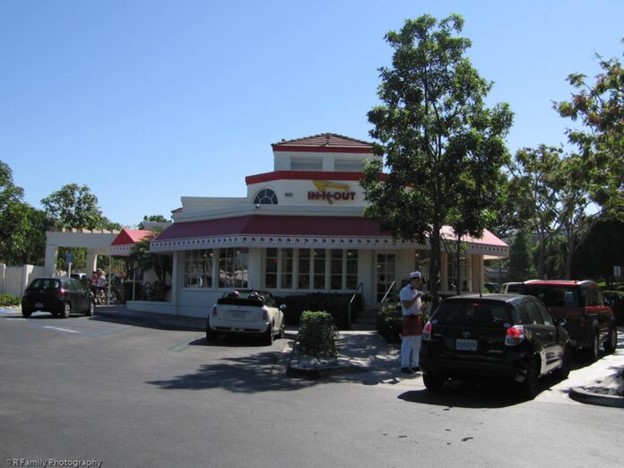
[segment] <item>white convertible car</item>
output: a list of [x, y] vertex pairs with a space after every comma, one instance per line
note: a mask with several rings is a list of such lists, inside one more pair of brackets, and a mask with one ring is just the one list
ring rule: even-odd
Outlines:
[[271, 345], [276, 336], [281, 338], [284, 336], [285, 322], [284, 311], [286, 306], [282, 304], [278, 307], [272, 294], [266, 291], [248, 290], [237, 290], [227, 292], [214, 304], [208, 316], [206, 326], [206, 339], [208, 343], [215, 341], [222, 334], [255, 336], [261, 338], [264, 344]]

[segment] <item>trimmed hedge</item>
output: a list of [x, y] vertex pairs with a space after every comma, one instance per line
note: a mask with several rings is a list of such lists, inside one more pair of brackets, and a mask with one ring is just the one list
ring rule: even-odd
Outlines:
[[385, 304], [379, 311], [377, 315], [377, 320], [376, 327], [378, 334], [384, 338], [388, 343], [397, 343], [401, 341], [402, 321], [402, 315], [401, 308], [396, 305], [398, 304]]
[[20, 298], [11, 294], [3, 293], [4, 294], [0, 294], [0, 306], [17, 306], [21, 304]]
[[603, 292], [604, 296], [606, 297], [614, 313], [618, 325], [624, 325], [624, 292], [615, 290], [608, 290]]
[[320, 311], [304, 311], [301, 316], [301, 322], [299, 330], [299, 340], [301, 353], [305, 355], [317, 357], [337, 357], [337, 352], [335, 342], [338, 330], [335, 326], [333, 318], [330, 314]]
[[[298, 326], [305, 311], [323, 311], [329, 314], [333, 317], [335, 325], [340, 329], [347, 329], [349, 325], [348, 317], [349, 303], [354, 294], [350, 293], [309, 293], [311, 294], [275, 297], [277, 304], [284, 304], [288, 307], [285, 312], [286, 320], [287, 325]], [[356, 318], [362, 310], [363, 306], [363, 301], [361, 295], [357, 294], [352, 307], [352, 321]]]
[[[384, 338], [388, 343], [398, 343], [401, 341], [402, 323], [402, 312], [401, 307], [397, 302], [392, 304], [385, 304], [380, 310], [377, 315], [377, 322], [376, 327], [378, 334]], [[421, 318], [424, 325], [429, 319], [429, 313], [426, 308], [422, 313]]]

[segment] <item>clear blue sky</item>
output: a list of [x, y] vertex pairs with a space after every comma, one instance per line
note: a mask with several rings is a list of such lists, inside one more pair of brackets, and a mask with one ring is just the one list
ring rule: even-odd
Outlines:
[[570, 125], [552, 110], [552, 101], [566, 99], [572, 90], [564, 78], [573, 71], [593, 76], [600, 71], [594, 54], [622, 58], [624, 30], [624, 2], [620, 0], [566, 1], [315, 0], [311, 1], [271, 0], [0, 0], [0, 159], [12, 167], [15, 184], [25, 189], [25, 202], [41, 209], [40, 200], [70, 183], [88, 186], [97, 197], [104, 216], [125, 226], [136, 226], [145, 215], [164, 215], [181, 206], [180, 196], [237, 197], [246, 195], [245, 176], [273, 170], [271, 143], [330, 131], [370, 141], [367, 113], [377, 102], [378, 68], [389, 63], [392, 51], [383, 37], [390, 30], [400, 30], [405, 20], [426, 13], [442, 18], [454, 12], [465, 16], [464, 36], [474, 41], [468, 55], [483, 77], [495, 83], [489, 103], [508, 102], [516, 116], [507, 142], [512, 153], [524, 146], [565, 144], [564, 129]]

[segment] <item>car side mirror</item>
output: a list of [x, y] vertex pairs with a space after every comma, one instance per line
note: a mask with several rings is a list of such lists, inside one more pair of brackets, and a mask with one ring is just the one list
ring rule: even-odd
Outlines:
[[279, 307], [279, 308], [281, 311], [285, 311], [287, 308], [286, 304], [281, 304]]
[[567, 320], [565, 319], [561, 319], [557, 321], [557, 326], [560, 327], [566, 327], [567, 323]]

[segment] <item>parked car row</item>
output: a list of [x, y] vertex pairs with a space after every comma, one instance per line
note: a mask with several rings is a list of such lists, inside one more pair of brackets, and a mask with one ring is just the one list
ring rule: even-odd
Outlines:
[[[563, 379], [568, 377], [573, 351], [581, 350], [590, 361], [596, 361], [601, 346], [606, 353], [612, 353], [617, 345], [617, 330], [614, 316], [597, 284], [592, 281], [560, 281], [533, 280], [503, 286], [504, 294], [474, 294], [451, 297], [442, 301], [424, 327], [420, 357], [424, 383], [430, 391], [439, 391], [448, 380], [507, 380], [516, 383], [526, 398], [533, 398], [539, 391], [539, 380], [552, 373]], [[517, 294], [510, 294], [509, 289], [515, 289]]]

